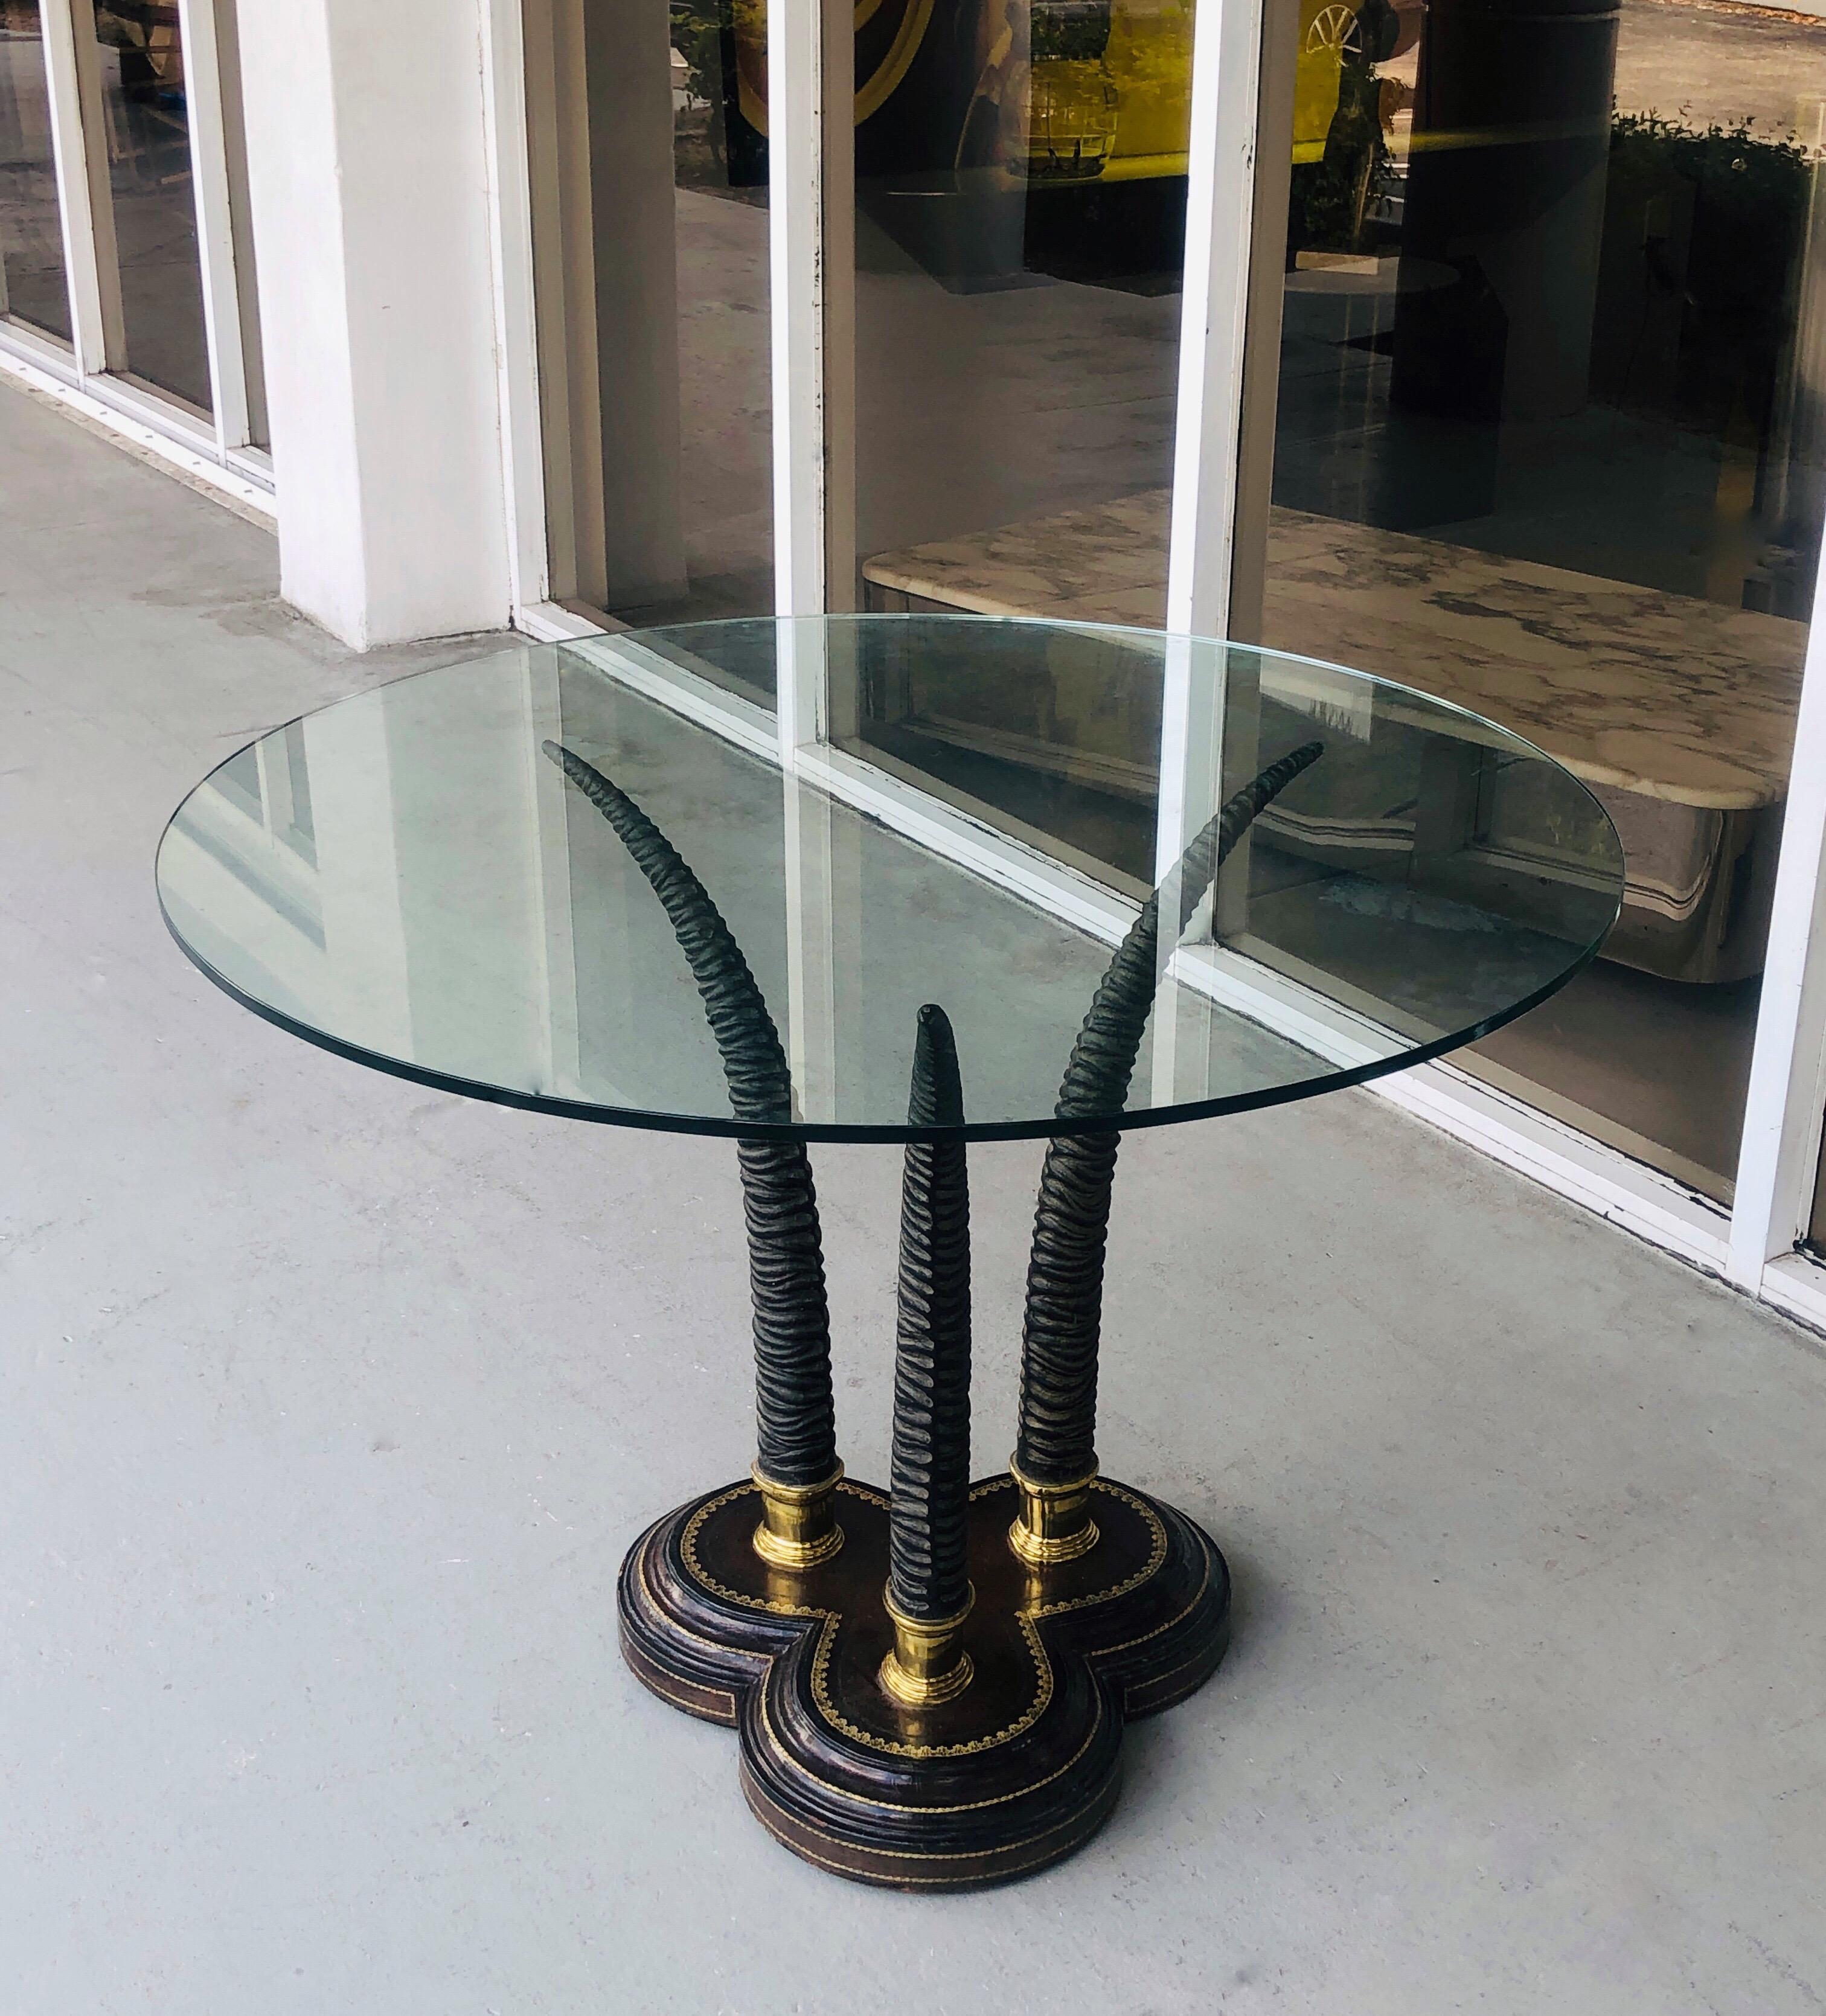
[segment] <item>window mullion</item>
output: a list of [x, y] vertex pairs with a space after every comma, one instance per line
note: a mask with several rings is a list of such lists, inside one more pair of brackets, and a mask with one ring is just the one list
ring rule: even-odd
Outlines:
[[1256, 0], [1199, 0], [1194, 38], [1187, 214], [1169, 542], [1167, 628], [1193, 635], [1257, 638], [1272, 472], [1284, 235], [1297, 53], [1298, 10]]
[[1756, 1292], [1767, 1262], [1791, 1250], [1806, 1229], [1813, 1192], [1826, 1100], [1826, 598], [1821, 593], [1821, 577], [1817, 577], [1770, 920], [1732, 1211], [1729, 1274], [1740, 1285]]
[[[848, 193], [852, 184], [853, 12], [842, 0], [773, 0], [769, 12], [769, 134], [776, 614], [805, 617], [851, 605], [854, 569], [853, 398], [853, 221]], [[783, 754], [822, 740], [828, 716], [827, 665], [823, 649], [789, 632], [782, 635], [777, 710]]]
[[214, 9], [216, 0], [178, 0], [206, 337], [218, 445], [221, 452], [247, 445], [250, 438], [245, 357], [236, 261], [229, 170]]
[[92, 376], [116, 366], [125, 355], [112, 204], [101, 112], [92, 0], [42, 0], [41, 16], [52, 131], [75, 358], [79, 373]]

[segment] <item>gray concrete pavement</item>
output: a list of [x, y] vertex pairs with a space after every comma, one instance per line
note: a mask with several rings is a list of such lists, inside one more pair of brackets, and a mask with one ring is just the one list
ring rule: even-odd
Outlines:
[[1826, 20], [1803, 18], [1826, 13], [1820, 0], [1787, 10], [1734, 0], [1622, 0], [1615, 91], [1618, 109], [1625, 113], [1651, 113], [1702, 131], [1714, 124], [1731, 130], [1748, 121], [1763, 139], [1796, 135], [1810, 148], [1821, 144], [1826, 132]]
[[[308, 1049], [215, 994], [167, 940], [152, 899], [150, 855], [165, 815], [197, 775], [254, 729], [460, 645], [355, 661], [279, 607], [263, 535], [12, 392], [0, 392], [0, 2006], [26, 2016], [602, 2016], [602, 2012], [1811, 2012], [1824, 2003], [1826, 1358], [1803, 1334], [1363, 1095], [1138, 1138], [1125, 1149], [1114, 1235], [1103, 1445], [1107, 1469], [1183, 1503], [1220, 1536], [1239, 1580], [1234, 1651], [1203, 1694], [1132, 1737], [1124, 1798], [1106, 1834], [1068, 1865], [1006, 1892], [952, 1900], [863, 1892], [798, 1863], [762, 1836], [741, 1805], [730, 1738], [652, 1702], [617, 1662], [611, 1591], [619, 1553], [649, 1514], [747, 1462], [744, 1275], [726, 1147], [564, 1125], [431, 1095]], [[887, 1410], [894, 1156], [823, 1152], [845, 1453], [857, 1474], [881, 1474]], [[1034, 1150], [978, 1154], [980, 1464], [1003, 1455]]]

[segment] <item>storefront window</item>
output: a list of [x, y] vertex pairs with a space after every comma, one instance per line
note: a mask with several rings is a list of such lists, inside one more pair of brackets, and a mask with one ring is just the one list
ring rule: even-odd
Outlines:
[[49, 113], [49, 95], [38, 0], [0, 0], [0, 317], [20, 322], [69, 342], [72, 333]]
[[[859, 11], [855, 46], [853, 437], [837, 449], [853, 459], [855, 581], [832, 581], [832, 605], [879, 611], [949, 610], [1158, 626], [1164, 612], [1186, 212], [1193, 7], [1178, 0], [977, 0], [947, 13], [924, 0], [888, 0]], [[1113, 696], [1131, 686], [1104, 646], [1035, 644], [1024, 675], [961, 711], [945, 704], [942, 668], [832, 668], [854, 686], [856, 736], [870, 755], [1123, 883], [1150, 861], [1158, 729]]]
[[1192, 8], [1176, 0], [979, 0], [946, 13], [922, 0], [888, 0], [859, 13], [855, 54], [855, 542], [863, 601], [870, 607], [1007, 604], [1032, 614], [1036, 567], [1060, 597], [1117, 616], [1125, 594], [1165, 563], [1166, 488], [1170, 484], [1186, 201]]
[[755, 0], [645, 0], [636, 11], [594, 0], [528, 0], [526, 17], [535, 253], [553, 591], [555, 598], [646, 625], [771, 611], [773, 605], [768, 183], [765, 115], [765, 9]]
[[[1627, 847], [1629, 897], [1604, 959], [1548, 1006], [1469, 1054], [1468, 1066], [1717, 1197], [1728, 1198], [1736, 1159], [1826, 485], [1826, 227], [1821, 185], [1826, 24], [1749, 5], [1725, 11], [1665, 0], [1374, 0], [1315, 9], [1308, 1], [1299, 33], [1263, 642], [1367, 668], [1457, 700], [1536, 740], [1593, 785]], [[1500, 852], [1522, 820], [1500, 774], [1482, 781], [1468, 843]]]
[[211, 399], [192, 170], [183, 46], [176, 0], [101, 0], [93, 10], [100, 59], [101, 97], [113, 207], [126, 355], [119, 369], [203, 412], [211, 410]]

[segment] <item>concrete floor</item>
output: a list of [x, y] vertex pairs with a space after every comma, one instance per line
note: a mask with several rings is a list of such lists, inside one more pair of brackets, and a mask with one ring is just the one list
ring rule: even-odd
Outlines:
[[1778, 9], [1740, 0], [1622, 0], [1615, 88], [1616, 105], [1624, 112], [1653, 113], [1702, 131], [1715, 124], [1730, 130], [1748, 122], [1760, 137], [1795, 135], [1810, 147], [1819, 144], [1826, 98], [1826, 21], [1796, 17], [1826, 14], [1819, 0]]
[[[730, 1738], [650, 1701], [617, 1661], [611, 1589], [619, 1553], [650, 1514], [747, 1463], [744, 1274], [726, 1146], [564, 1125], [426, 1093], [293, 1042], [212, 991], [167, 939], [152, 899], [150, 856], [164, 816], [197, 776], [258, 728], [463, 645], [353, 659], [279, 606], [265, 536], [33, 403], [0, 391], [0, 1941], [5, 2008], [45, 2016], [153, 2010], [198, 2016], [597, 2016], [607, 2012], [1111, 2012], [1817, 2011], [1824, 2002], [1826, 1359], [1812, 1339], [1363, 1095], [1137, 1138], [1125, 1150], [1113, 1238], [1102, 1442], [1107, 1469], [1183, 1503], [1220, 1536], [1240, 1587], [1234, 1651], [1199, 1697], [1132, 1733], [1124, 1798], [1107, 1832], [1071, 1863], [1006, 1892], [954, 1900], [861, 1892], [794, 1861], [746, 1816]], [[895, 1157], [821, 1150], [845, 1453], [857, 1474], [881, 1474], [887, 1413]], [[1035, 1153], [1021, 1147], [976, 1154], [981, 1465], [1007, 1447], [1018, 1289]]]

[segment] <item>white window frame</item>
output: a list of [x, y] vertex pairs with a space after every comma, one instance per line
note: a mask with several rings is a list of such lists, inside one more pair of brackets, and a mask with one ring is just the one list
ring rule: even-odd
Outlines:
[[[1802, 1254], [1826, 1110], [1826, 614], [1817, 585], [1734, 1203], [1731, 1208], [1445, 1060], [1377, 1079], [1369, 1089], [1626, 1229], [1826, 1330], [1826, 1268]], [[1263, 21], [1284, 32], [1287, 11], [1256, 0], [1198, 0], [1192, 89], [1191, 170], [1169, 552], [1169, 628], [1187, 633], [1250, 635], [1261, 617], [1245, 592], [1266, 514], [1248, 510], [1273, 446], [1273, 387], [1244, 372], [1245, 357], [1276, 355], [1279, 293], [1263, 281], [1279, 250], [1251, 231], [1258, 205], [1276, 215], [1279, 149], [1261, 156], [1257, 132], [1278, 130], [1291, 63]], [[776, 615], [849, 606], [854, 471], [830, 450], [852, 439], [848, 239], [852, 196], [848, 122], [834, 113], [851, 91], [847, 7], [834, 0], [773, 0], [769, 47]], [[523, 70], [518, 49], [519, 0], [481, 0], [489, 24], [503, 406], [510, 490], [520, 505], [515, 623], [534, 638], [561, 642], [604, 631], [546, 599]], [[1101, 937], [1118, 937], [1135, 906], [1112, 889], [830, 743], [830, 686], [820, 655], [788, 654], [773, 733], [780, 761], [862, 810]], [[1223, 946], [1193, 945], [1179, 955], [1187, 981], [1301, 1039], [1346, 1054], [1361, 1040], [1346, 1013]], [[752, 709], [661, 664], [626, 678], [749, 747], [767, 733]], [[1193, 725], [1169, 711], [1162, 775], [1195, 776]]]
[[56, 403], [268, 525], [273, 521], [272, 459], [250, 439], [248, 380], [218, 31], [218, 11], [235, 0], [178, 0], [212, 407], [208, 419], [142, 383], [117, 374], [126, 354], [118, 288], [110, 180], [103, 149], [92, 0], [39, 0], [73, 340], [68, 346], [23, 324], [0, 319], [0, 375]]

